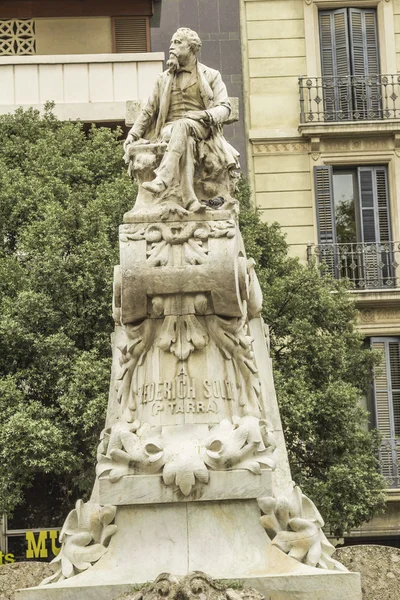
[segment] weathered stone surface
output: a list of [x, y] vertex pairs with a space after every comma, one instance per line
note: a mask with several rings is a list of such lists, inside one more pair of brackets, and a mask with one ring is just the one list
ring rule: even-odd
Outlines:
[[[208, 483], [196, 484], [189, 495], [185, 496], [181, 493], [179, 499], [187, 501], [203, 501], [233, 499], [246, 499], [257, 498], [261, 495], [271, 493], [272, 485], [272, 473], [270, 469], [262, 469], [260, 473], [256, 478], [250, 471], [238, 470], [210, 472]], [[109, 477], [100, 477], [99, 483], [100, 504], [125, 505], [177, 502], [179, 497], [173, 487], [164, 485], [161, 475], [127, 475], [114, 484]]]
[[363, 545], [358, 545], [337, 549], [335, 553], [335, 558], [345, 565], [349, 570], [360, 572], [363, 596], [363, 600], [399, 600], [400, 596], [400, 549], [387, 546]]
[[17, 563], [0, 566], [0, 600], [14, 600], [14, 592], [18, 589], [30, 587], [37, 585], [45, 578], [53, 573], [49, 563], [43, 562], [21, 562]]

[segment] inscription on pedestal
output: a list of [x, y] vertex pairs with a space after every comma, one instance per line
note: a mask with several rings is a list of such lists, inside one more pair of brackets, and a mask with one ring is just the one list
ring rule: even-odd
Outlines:
[[151, 412], [154, 417], [162, 411], [171, 415], [182, 413], [220, 413], [218, 403], [221, 401], [231, 401], [235, 399], [235, 384], [228, 380], [212, 379], [199, 380], [188, 378], [175, 378], [177, 379], [157, 382], [152, 382], [139, 386], [136, 392], [136, 400], [138, 404], [143, 405], [151, 404]]

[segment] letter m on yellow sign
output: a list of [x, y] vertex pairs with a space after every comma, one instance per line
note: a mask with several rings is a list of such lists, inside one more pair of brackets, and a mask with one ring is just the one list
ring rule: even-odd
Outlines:
[[40, 531], [36, 540], [34, 532], [28, 530], [26, 533], [27, 548], [26, 553], [26, 558], [48, 558], [48, 550], [46, 549], [47, 531]]

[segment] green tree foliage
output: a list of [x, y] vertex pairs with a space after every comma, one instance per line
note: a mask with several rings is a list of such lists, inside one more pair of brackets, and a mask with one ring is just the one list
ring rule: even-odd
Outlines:
[[121, 159], [120, 132], [96, 127], [85, 133], [83, 125], [59, 122], [48, 108], [43, 118], [34, 110], [0, 116], [0, 491], [0, 510], [11, 511], [23, 501], [26, 490], [33, 486], [33, 493], [39, 493], [43, 487], [53, 487], [54, 478], [62, 482], [59, 513], [65, 512], [79, 494], [87, 494], [93, 482], [95, 449], [99, 432], [103, 424], [108, 392], [110, 367], [111, 302], [113, 266], [118, 263], [117, 233], [123, 213], [133, 206], [134, 191]]
[[[0, 118], [0, 511], [17, 511], [35, 495], [41, 516], [25, 524], [33, 526], [59, 524], [78, 496], [88, 497], [93, 482], [96, 445], [104, 420], [109, 384], [110, 363], [111, 305], [113, 266], [118, 262], [117, 232], [124, 212], [132, 207], [135, 192], [123, 166], [119, 132], [97, 127], [85, 132], [83, 125], [59, 122], [48, 109], [43, 117], [31, 110]], [[367, 432], [358, 400], [369, 384], [374, 355], [362, 349], [360, 336], [354, 331], [355, 308], [344, 287], [320, 277], [317, 269], [305, 267], [287, 255], [287, 246], [277, 224], [264, 225], [250, 206], [248, 186], [241, 184], [241, 227], [249, 256], [255, 258], [264, 296], [264, 317], [270, 326], [271, 346], [277, 388], [294, 478], [317, 503], [333, 531], [339, 533], [371, 517], [382, 502], [382, 481], [376, 470], [377, 435]], [[51, 502], [46, 513], [45, 500], [50, 494]]]

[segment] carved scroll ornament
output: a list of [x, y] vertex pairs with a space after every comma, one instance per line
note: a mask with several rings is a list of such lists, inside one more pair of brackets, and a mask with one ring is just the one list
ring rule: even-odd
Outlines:
[[264, 600], [264, 596], [258, 591], [252, 588], [241, 588], [236, 585], [236, 590], [218, 581], [213, 579], [202, 571], [195, 571], [184, 576], [178, 577], [168, 573], [162, 573], [156, 578], [154, 582], [145, 585], [141, 590], [134, 592], [130, 595], [124, 595], [123, 600], [236, 600]]

